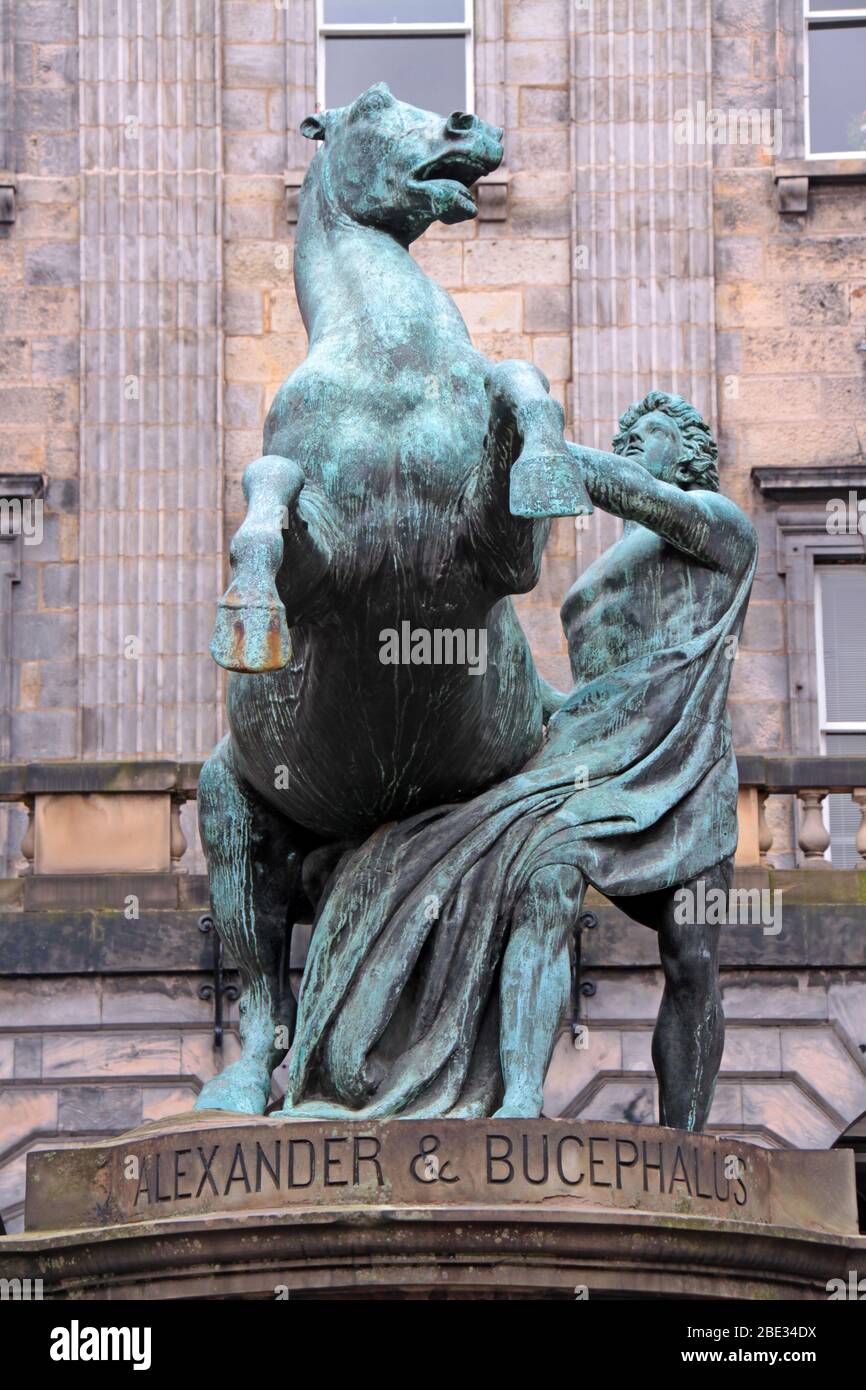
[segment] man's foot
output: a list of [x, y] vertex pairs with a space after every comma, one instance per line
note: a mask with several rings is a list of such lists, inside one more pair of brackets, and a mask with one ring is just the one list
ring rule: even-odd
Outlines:
[[271, 1091], [271, 1072], [268, 1065], [254, 1059], [241, 1057], [205, 1084], [195, 1103], [195, 1110], [216, 1109], [235, 1113], [259, 1115], [264, 1113]]
[[542, 1108], [542, 1097], [540, 1093], [533, 1094], [513, 1091], [506, 1093], [501, 1106], [492, 1117], [498, 1119], [536, 1119], [540, 1117]]

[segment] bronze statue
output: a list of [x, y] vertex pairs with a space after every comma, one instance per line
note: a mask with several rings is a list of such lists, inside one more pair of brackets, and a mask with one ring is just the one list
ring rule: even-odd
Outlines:
[[[435, 218], [455, 222], [475, 214], [468, 186], [501, 160], [501, 132], [462, 112], [445, 118], [404, 105], [379, 84], [347, 108], [310, 117], [301, 129], [323, 143], [303, 186], [295, 268], [298, 297], [311, 340], [308, 358], [280, 389], [265, 426], [265, 453], [244, 475], [248, 514], [232, 545], [233, 581], [220, 607], [212, 652], [230, 670], [229, 735], [204, 768], [198, 796], [215, 919], [242, 976], [242, 1057], [204, 1087], [198, 1105], [261, 1114], [295, 1019], [286, 963], [291, 923], [313, 910], [314, 931], [302, 988], [284, 1114], [335, 1116], [539, 1115], [543, 1079], [570, 987], [570, 934], [588, 882], [657, 930], [667, 985], [654, 1045], [665, 1123], [700, 1129], [709, 1107], [722, 1044], [714, 929], [675, 927], [670, 895], [699, 876], [724, 883], [736, 840], [736, 774], [725, 707], [731, 645], [742, 624], [754, 569], [755, 533], [740, 511], [718, 493], [714, 441], [689, 404], [658, 391], [624, 415], [612, 455], [564, 443], [562, 413], [538, 370], [524, 363], [492, 364], [475, 351], [452, 300], [420, 271], [406, 248]], [[576, 686], [566, 697], [539, 680], [509, 597], [535, 585], [550, 517], [591, 511], [589, 501], [627, 521], [623, 537], [576, 583], [562, 608]]]

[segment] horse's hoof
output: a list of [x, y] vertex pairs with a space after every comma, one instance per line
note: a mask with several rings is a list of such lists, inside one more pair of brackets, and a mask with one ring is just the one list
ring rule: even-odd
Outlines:
[[195, 1103], [194, 1110], [218, 1110], [241, 1114], [262, 1115], [269, 1100], [271, 1089], [271, 1074], [266, 1065], [241, 1057], [205, 1084]]
[[510, 473], [509, 510], [512, 515], [536, 519], [549, 517], [587, 515], [593, 512], [592, 504], [574, 460], [567, 450], [559, 452], [526, 454], [521, 453], [513, 465]]
[[288, 663], [293, 652], [284, 608], [276, 594], [254, 601], [243, 598], [232, 584], [218, 606], [216, 623], [210, 647], [214, 660], [225, 669], [245, 673], [258, 673], [283, 669]]
[[522, 1094], [517, 1094], [510, 1096], [506, 1094], [502, 1105], [491, 1118], [496, 1119], [536, 1119], [540, 1117], [542, 1106], [541, 1097]]

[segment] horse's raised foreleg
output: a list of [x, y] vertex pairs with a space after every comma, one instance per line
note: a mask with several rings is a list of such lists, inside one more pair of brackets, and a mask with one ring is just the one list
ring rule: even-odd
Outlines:
[[[592, 507], [564, 439], [564, 415], [560, 405], [550, 394], [545, 376], [532, 365], [517, 360], [489, 365], [486, 382], [489, 407], [489, 420], [483, 455], [467, 505], [473, 548], [483, 572], [497, 595], [525, 593], [538, 582], [544, 545], [550, 528], [544, 519], [558, 514], [591, 512]], [[552, 479], [556, 487], [541, 486]]]
[[289, 626], [300, 620], [329, 568], [335, 523], [321, 490], [308, 484], [301, 468], [294, 460], [269, 454], [248, 465], [242, 482], [248, 511], [230, 546], [233, 579], [219, 605], [210, 651], [217, 663], [229, 670], [254, 673], [284, 668], [291, 657]]
[[272, 1071], [286, 1053], [295, 1007], [288, 976], [288, 924], [299, 894], [301, 855], [294, 841], [294, 828], [237, 778], [231, 763], [228, 739], [219, 744], [202, 770], [198, 790], [199, 822], [207, 859], [212, 910], [217, 931], [238, 968], [242, 986], [240, 1004], [241, 1057], [204, 1086], [196, 1102], [196, 1109], [216, 1109], [253, 1114], [263, 1114], [270, 1092]]
[[514, 516], [532, 518], [589, 514], [593, 508], [564, 440], [564, 415], [561, 405], [549, 394], [549, 383], [536, 367], [521, 361], [507, 361], [492, 367], [487, 385], [492, 425], [494, 431], [511, 428], [520, 447], [510, 471], [509, 488], [509, 511]]

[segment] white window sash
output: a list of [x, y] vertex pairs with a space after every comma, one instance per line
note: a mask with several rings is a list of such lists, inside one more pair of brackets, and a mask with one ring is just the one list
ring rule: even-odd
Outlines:
[[325, 107], [325, 42], [328, 37], [371, 37], [461, 35], [465, 36], [465, 75], [466, 109], [472, 112], [475, 101], [474, 81], [473, 16], [473, 0], [465, 0], [464, 21], [400, 23], [325, 23], [324, 18], [324, 0], [316, 0], [317, 43], [316, 60], [316, 90], [317, 110]]
[[866, 152], [849, 150], [836, 152], [814, 152], [811, 147], [811, 113], [810, 36], [810, 32], [826, 23], [841, 20], [859, 21], [866, 27], [866, 7], [841, 10], [812, 10], [809, 6], [809, 0], [804, 0], [803, 82], [804, 122], [805, 146], [806, 158], [812, 160], [832, 160], [866, 158]]

